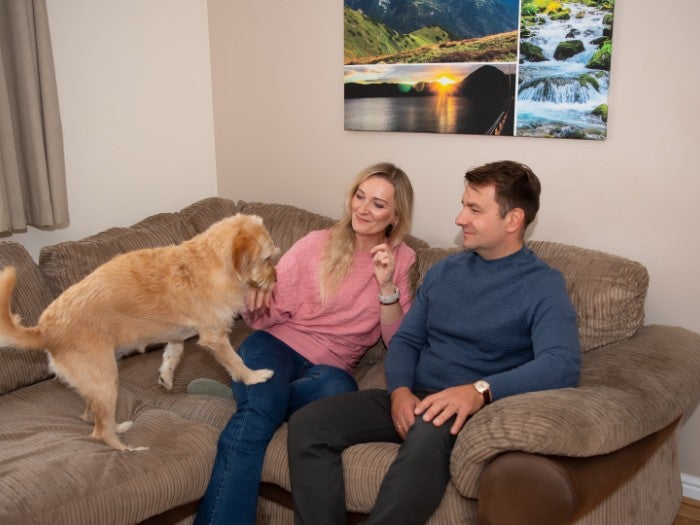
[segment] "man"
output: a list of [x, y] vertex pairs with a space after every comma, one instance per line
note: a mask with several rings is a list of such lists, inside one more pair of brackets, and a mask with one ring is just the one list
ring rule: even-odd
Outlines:
[[575, 313], [560, 273], [539, 260], [524, 244], [525, 229], [534, 219], [539, 207], [540, 182], [528, 167], [516, 162], [502, 160], [467, 171], [461, 211], [455, 222], [462, 228], [464, 251], [441, 260], [429, 270], [404, 321], [390, 342], [386, 360], [387, 390], [367, 390], [336, 396], [309, 405], [292, 416], [289, 427], [289, 456], [296, 523], [305, 525], [346, 523], [341, 453], [345, 448], [358, 443], [377, 441], [402, 443], [398, 454], [384, 479], [367, 524], [423, 524], [439, 505], [450, 477], [448, 461], [457, 436], [469, 416], [496, 400], [523, 392], [576, 386], [580, 372], [580, 353]]

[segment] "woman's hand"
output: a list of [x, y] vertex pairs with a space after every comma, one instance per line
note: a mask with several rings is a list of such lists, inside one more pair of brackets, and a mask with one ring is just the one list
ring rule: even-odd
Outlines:
[[252, 311], [262, 307], [269, 308], [272, 300], [272, 289], [263, 290], [262, 288], [249, 287], [247, 291], [245, 304], [248, 311]]
[[370, 253], [373, 257], [374, 269], [374, 274], [379, 286], [380, 292], [384, 295], [390, 295], [394, 293], [394, 287], [393, 280], [395, 268], [395, 260], [392, 252], [390, 248], [387, 244], [383, 243], [372, 248]]

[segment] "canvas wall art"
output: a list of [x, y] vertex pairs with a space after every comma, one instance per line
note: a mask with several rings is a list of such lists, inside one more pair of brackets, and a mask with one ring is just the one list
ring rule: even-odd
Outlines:
[[344, 110], [346, 130], [498, 135], [603, 140], [607, 134], [607, 100], [610, 72], [614, 0], [582, 0], [578, 2], [561, 2], [546, 0], [344, 0]]

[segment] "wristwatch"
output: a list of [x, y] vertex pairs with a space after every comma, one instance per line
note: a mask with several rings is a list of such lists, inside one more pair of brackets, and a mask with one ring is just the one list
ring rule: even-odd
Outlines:
[[399, 289], [395, 285], [395, 292], [391, 295], [387, 296], [381, 295], [383, 294], [378, 294], [378, 299], [381, 304], [386, 305], [390, 305], [399, 301], [400, 295]]
[[473, 385], [477, 392], [479, 392], [483, 397], [484, 401], [484, 405], [487, 405], [491, 403], [491, 391], [490, 384], [483, 380], [477, 380]]

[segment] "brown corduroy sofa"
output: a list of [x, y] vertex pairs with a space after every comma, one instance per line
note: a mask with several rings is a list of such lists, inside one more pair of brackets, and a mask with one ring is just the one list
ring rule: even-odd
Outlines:
[[[700, 335], [677, 327], [644, 325], [644, 304], [649, 277], [643, 265], [613, 255], [556, 243], [530, 240], [529, 247], [564, 274], [578, 317], [583, 359], [580, 387], [515, 396], [497, 401], [476, 414], [459, 435], [451, 460], [452, 478], [442, 502], [429, 523], [439, 525], [472, 523], [495, 524], [671, 524], [680, 504], [681, 486], [677, 454], [677, 434], [683, 418], [695, 407], [700, 397]], [[175, 376], [174, 390], [167, 392], [156, 383], [162, 350], [158, 348], [120, 360], [118, 419], [134, 419], [135, 425], [123, 438], [130, 444], [150, 447], [148, 451], [119, 453], [89, 438], [91, 424], [79, 420], [84, 407], [78, 395], [50, 375], [44, 354], [0, 348], [0, 523], [77, 524], [190, 523], [209, 478], [219, 432], [236, 408], [233, 400], [186, 394], [187, 383], [200, 376], [227, 382], [225, 371], [191, 339]], [[0, 242], [0, 268], [11, 264], [19, 269], [13, 307], [31, 325], [54, 296], [118, 253], [134, 249], [178, 243], [202, 231], [214, 221], [237, 212], [261, 215], [277, 244], [284, 250], [309, 231], [330, 226], [332, 220], [291, 206], [209, 198], [176, 212], [154, 215], [129, 228], [114, 228], [79, 241], [44, 247], [37, 265], [19, 243]], [[395, 444], [377, 443], [354, 446], [344, 453], [349, 520], [358, 522], [372, 507], [380, 482], [397, 449]], [[267, 451], [258, 516], [259, 523], [292, 523], [284, 425], [276, 434]], [[367, 353], [356, 369], [360, 388], [384, 387], [383, 346], [380, 342]], [[414, 278], [417, 284], [431, 264], [455, 250], [429, 247], [423, 240], [409, 238], [418, 255]], [[234, 323], [231, 339], [236, 346], [250, 331], [240, 319]]]

